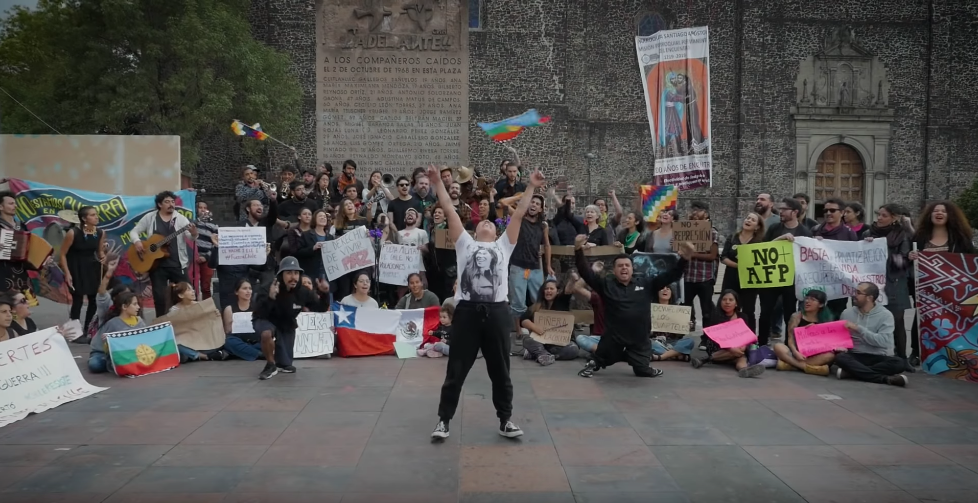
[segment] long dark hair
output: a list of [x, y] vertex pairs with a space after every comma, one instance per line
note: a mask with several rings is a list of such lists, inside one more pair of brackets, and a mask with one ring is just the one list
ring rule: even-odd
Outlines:
[[530, 313], [536, 313], [537, 311], [544, 310], [546, 307], [552, 307], [552, 303], [548, 306], [546, 304], [547, 302], [544, 293], [547, 285], [552, 284], [557, 288], [558, 296], [560, 292], [557, 281], [553, 279], [547, 279], [541, 286], [537, 295], [537, 300], [530, 308]]
[[103, 326], [112, 319], [118, 317], [121, 313], [123, 308], [131, 303], [133, 299], [137, 299], [137, 296], [131, 291], [127, 289], [114, 297], [113, 304], [106, 317]]
[[192, 286], [190, 283], [181, 281], [170, 286], [169, 304], [167, 306], [168, 310], [181, 302], [180, 296], [188, 290], [192, 290]]
[[68, 229], [83, 229], [83, 223], [85, 215], [90, 211], [94, 212], [98, 211], [92, 206], [82, 206], [77, 210], [77, 214], [79, 219], [79, 224], [71, 223]]
[[914, 241], [927, 243], [933, 236], [934, 225], [932, 221], [932, 214], [938, 205], [944, 206], [947, 216], [948, 250], [954, 252], [972, 252], [972, 241], [973, 231], [964, 213], [959, 206], [950, 201], [939, 201], [928, 204], [918, 219]]
[[728, 295], [732, 295], [736, 304], [733, 314], [739, 317], [741, 309], [739, 294], [734, 289], [726, 289], [720, 293], [716, 307], [710, 317], [710, 326], [728, 322], [732, 319], [726, 315], [720, 305], [724, 297]]

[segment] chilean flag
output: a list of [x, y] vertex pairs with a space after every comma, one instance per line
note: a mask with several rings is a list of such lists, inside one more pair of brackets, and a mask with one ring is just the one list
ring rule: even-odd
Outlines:
[[337, 354], [342, 357], [366, 356], [394, 354], [394, 342], [407, 342], [419, 347], [428, 332], [436, 329], [439, 324], [440, 307], [406, 310], [394, 310], [367, 308], [358, 308], [334, 303], [332, 308], [334, 315], [334, 327], [336, 338]]

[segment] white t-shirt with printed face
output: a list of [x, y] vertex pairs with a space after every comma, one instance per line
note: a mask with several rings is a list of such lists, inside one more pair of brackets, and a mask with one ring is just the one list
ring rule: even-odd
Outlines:
[[[398, 231], [400, 244], [417, 247], [423, 244], [427, 244], [429, 240], [427, 232], [425, 230], [418, 228], [413, 229], [407, 229]], [[419, 271], [425, 271], [423, 261], [419, 256]]]
[[458, 281], [455, 297], [455, 301], [498, 302], [505, 302], [508, 297], [508, 264], [515, 245], [511, 243], [506, 231], [494, 242], [478, 242], [466, 232], [462, 232], [455, 245], [457, 259]]

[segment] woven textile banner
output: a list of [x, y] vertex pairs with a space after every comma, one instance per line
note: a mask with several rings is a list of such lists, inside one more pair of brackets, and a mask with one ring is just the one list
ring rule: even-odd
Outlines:
[[635, 41], [654, 149], [654, 185], [673, 185], [683, 191], [712, 185], [712, 166], [710, 96], [709, 31], [707, 26], [674, 30], [664, 30], [647, 37], [636, 37]]
[[916, 295], [922, 368], [930, 374], [938, 374], [955, 379], [978, 382], [978, 307], [978, 255], [972, 255], [921, 251], [915, 265], [917, 272]]

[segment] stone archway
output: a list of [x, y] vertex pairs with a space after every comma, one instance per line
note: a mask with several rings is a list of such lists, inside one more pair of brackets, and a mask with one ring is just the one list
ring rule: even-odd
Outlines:
[[840, 198], [847, 202], [858, 202], [865, 205], [865, 172], [862, 159], [858, 151], [854, 148], [843, 143], [838, 143], [825, 148], [820, 154], [816, 163], [814, 186], [812, 196], [812, 204], [819, 207], [827, 199], [835, 197]]

